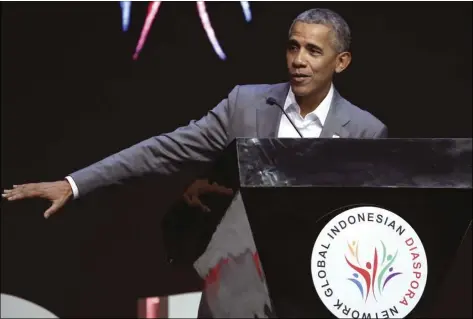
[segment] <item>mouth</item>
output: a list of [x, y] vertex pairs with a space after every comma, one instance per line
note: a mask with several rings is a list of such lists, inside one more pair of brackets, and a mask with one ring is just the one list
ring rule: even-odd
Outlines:
[[310, 78], [310, 76], [305, 74], [298, 73], [295, 73], [291, 74], [291, 82], [298, 84], [302, 84], [308, 82]]

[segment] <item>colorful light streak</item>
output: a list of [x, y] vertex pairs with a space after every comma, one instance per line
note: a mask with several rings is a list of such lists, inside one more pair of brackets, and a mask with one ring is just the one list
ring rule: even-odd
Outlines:
[[252, 18], [252, 16], [250, 6], [248, 1], [240, 1], [242, 7], [246, 22], [250, 22]]
[[148, 11], [138, 42], [132, 59], [137, 60], [138, 57], [144, 45], [150, 29], [152, 24], [159, 9], [161, 2], [162, 1], [154, 1], [149, 4]]
[[220, 59], [225, 60], [226, 56], [221, 47], [217, 39], [209, 18], [206, 8], [205, 3], [202, 1], [197, 1], [197, 7], [200, 19], [203, 27], [214, 49], [214, 50], [220, 58]]
[[[225, 60], [226, 56], [218, 41], [211, 23], [204, 1], [197, 1], [197, 10], [203, 27], [214, 50], [221, 60]], [[147, 15], [133, 56], [133, 60], [137, 60], [142, 49], [145, 43], [151, 27], [154, 21], [160, 7], [161, 1], [154, 1], [149, 4]], [[120, 4], [122, 11], [122, 29], [125, 33], [129, 27], [131, 12], [131, 1], [121, 1]], [[250, 22], [252, 18], [249, 2], [247, 1], [240, 1], [246, 22]]]
[[130, 21], [131, 11], [131, 1], [121, 1], [120, 4], [122, 11], [122, 29], [124, 32], [128, 31]]

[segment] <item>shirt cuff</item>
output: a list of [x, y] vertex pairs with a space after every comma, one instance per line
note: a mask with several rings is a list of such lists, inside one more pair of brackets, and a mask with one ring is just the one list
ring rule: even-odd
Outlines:
[[79, 190], [76, 184], [72, 178], [73, 177], [67, 176], [66, 175], [66, 179], [69, 183], [72, 189], [74, 199], [77, 199], [79, 196]]

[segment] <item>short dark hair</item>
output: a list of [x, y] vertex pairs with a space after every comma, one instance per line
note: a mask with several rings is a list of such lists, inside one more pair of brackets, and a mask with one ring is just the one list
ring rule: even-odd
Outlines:
[[298, 15], [294, 20], [289, 30], [289, 34], [290, 34], [295, 23], [299, 21], [300, 22], [312, 24], [321, 24], [326, 25], [331, 27], [335, 35], [333, 44], [335, 49], [338, 53], [344, 52], [349, 50], [351, 41], [351, 32], [349, 27], [346, 21], [337, 13], [331, 10], [327, 9], [315, 8], [306, 11]]

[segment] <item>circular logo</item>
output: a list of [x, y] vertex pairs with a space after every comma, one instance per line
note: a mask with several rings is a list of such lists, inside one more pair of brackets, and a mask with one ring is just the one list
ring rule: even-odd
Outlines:
[[317, 292], [324, 305], [338, 318], [399, 318], [406, 317], [418, 303], [423, 293], [427, 279], [427, 261], [425, 251], [420, 239], [412, 227], [399, 216], [387, 210], [376, 207], [355, 207], [342, 212], [328, 222], [319, 235], [314, 245], [311, 260], [311, 269], [313, 281]]

